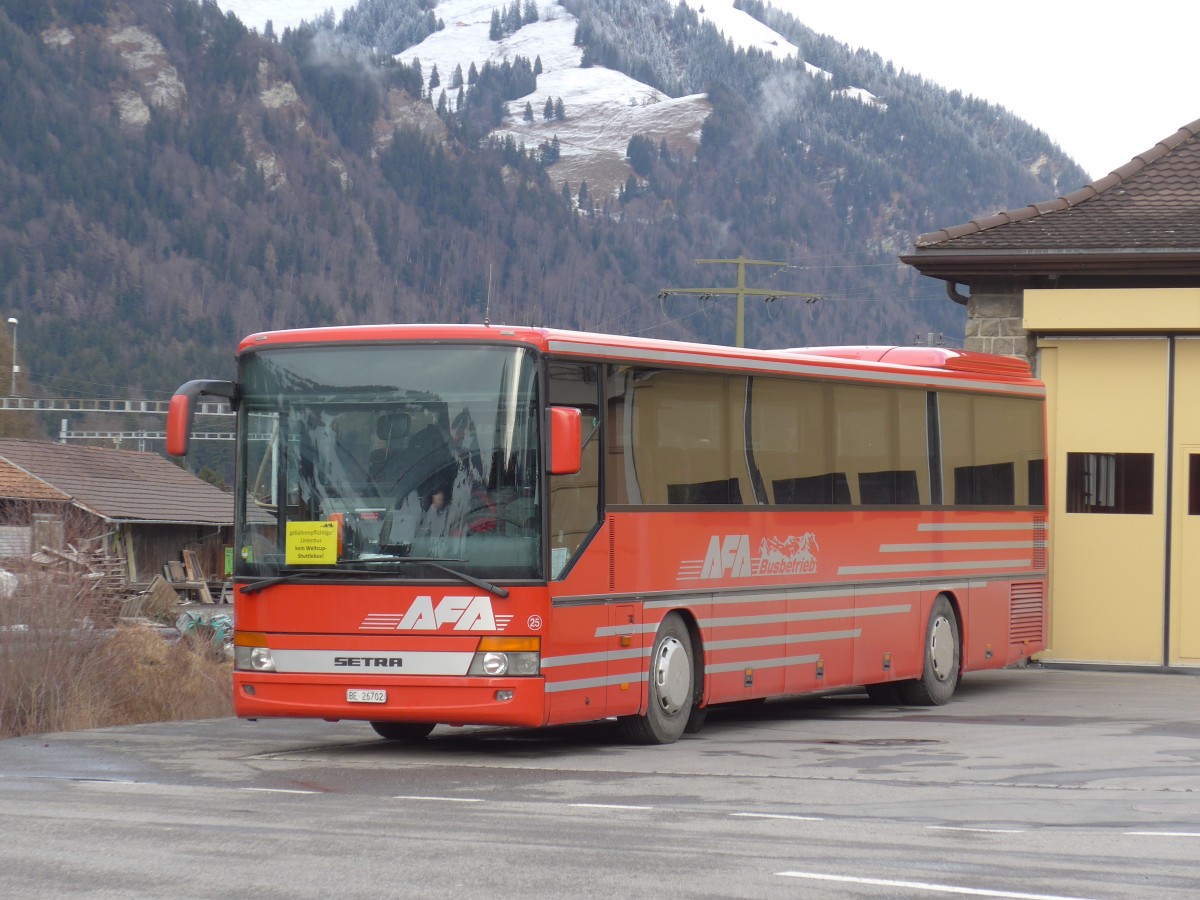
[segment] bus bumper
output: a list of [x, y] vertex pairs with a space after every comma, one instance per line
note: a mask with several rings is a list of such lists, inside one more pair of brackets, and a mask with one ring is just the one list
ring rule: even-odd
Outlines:
[[[369, 679], [309, 675], [238, 672], [234, 673], [234, 711], [239, 718], [280, 717], [410, 722], [461, 725], [502, 725], [534, 727], [546, 724], [546, 704], [543, 678], [415, 677], [400, 679]], [[383, 702], [358, 702], [350, 700], [351, 691], [370, 692], [384, 691]]]

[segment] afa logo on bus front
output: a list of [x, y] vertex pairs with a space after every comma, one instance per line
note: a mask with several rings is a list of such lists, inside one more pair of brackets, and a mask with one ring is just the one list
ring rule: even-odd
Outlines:
[[514, 616], [510, 614], [495, 614], [488, 596], [454, 595], [443, 596], [436, 604], [430, 595], [416, 597], [406, 612], [397, 614], [383, 613], [369, 613], [360, 625], [359, 630], [376, 631], [412, 630], [417, 631], [439, 631], [445, 628], [455, 631], [504, 631]]
[[759, 542], [756, 556], [749, 534], [711, 536], [704, 560], [683, 560], [678, 569], [678, 580], [738, 578], [769, 575], [816, 574], [818, 567], [819, 544], [814, 533], [806, 532], [801, 535], [790, 535], [784, 538], [764, 537]]

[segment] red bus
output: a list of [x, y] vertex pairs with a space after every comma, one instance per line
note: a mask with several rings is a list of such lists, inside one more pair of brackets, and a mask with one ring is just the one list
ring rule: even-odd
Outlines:
[[391, 325], [308, 329], [254, 334], [239, 345], [237, 381], [189, 381], [171, 400], [167, 449], [184, 455], [197, 397], [227, 397], [237, 410], [234, 702], [238, 716], [366, 720], [389, 740], [421, 739], [438, 724], [540, 726], [616, 718], [630, 740], [664, 744], [700, 727], [709, 707], [861, 685], [879, 702], [944, 704], [965, 671], [1003, 667], [1044, 649], [1046, 630], [1046, 526], [1043, 386], [1019, 360], [932, 347], [855, 347], [765, 351], [520, 327]]

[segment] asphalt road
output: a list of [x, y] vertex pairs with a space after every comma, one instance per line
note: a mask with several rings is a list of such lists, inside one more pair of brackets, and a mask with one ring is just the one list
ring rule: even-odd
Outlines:
[[1200, 896], [1200, 676], [1030, 669], [969, 675], [952, 704], [939, 708], [873, 707], [860, 695], [786, 701], [713, 713], [703, 732], [666, 747], [627, 747], [610, 723], [539, 731], [440, 728], [419, 747], [389, 744], [362, 723], [210, 720], [49, 735], [0, 742], [0, 897], [521, 897], [883, 897], [1148, 898]]

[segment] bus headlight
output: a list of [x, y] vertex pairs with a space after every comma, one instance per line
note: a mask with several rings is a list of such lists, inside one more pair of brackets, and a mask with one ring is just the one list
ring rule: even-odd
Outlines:
[[263, 672], [275, 672], [276, 668], [270, 649], [266, 644], [266, 636], [262, 634], [245, 632], [236, 632], [234, 639], [234, 656], [235, 668], [239, 670]]
[[491, 677], [514, 676], [537, 676], [540, 670], [540, 638], [536, 637], [526, 638], [482, 638], [468, 670], [468, 675]]

